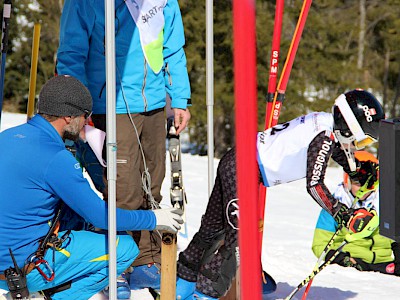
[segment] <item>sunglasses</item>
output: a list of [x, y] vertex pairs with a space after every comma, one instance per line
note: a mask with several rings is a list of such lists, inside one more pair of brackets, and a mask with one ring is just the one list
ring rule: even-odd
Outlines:
[[74, 104], [67, 102], [65, 102], [65, 104], [75, 108], [83, 112], [84, 114], [84, 116], [85, 120], [86, 120], [91, 117], [92, 113], [93, 112], [86, 109], [84, 109]]

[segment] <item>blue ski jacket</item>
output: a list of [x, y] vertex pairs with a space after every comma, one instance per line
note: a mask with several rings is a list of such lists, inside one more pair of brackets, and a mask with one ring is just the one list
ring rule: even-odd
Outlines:
[[[53, 126], [40, 115], [36, 115], [28, 123], [6, 130], [0, 134], [0, 268], [1, 273], [13, 264], [9, 254], [9, 248], [11, 248], [19, 266], [23, 267], [26, 258], [37, 250], [39, 240], [46, 235], [61, 199], [71, 208], [96, 227], [107, 229], [108, 216], [107, 205], [92, 189], [87, 181], [83, 176], [80, 165], [69, 151], [65, 148], [63, 140]], [[117, 230], [153, 230], [156, 225], [156, 219], [154, 213], [149, 210], [125, 210], [117, 208]]]
[[[182, 19], [179, 6], [177, 0], [168, 0], [163, 10], [165, 23], [163, 33], [164, 37], [163, 48], [164, 65], [158, 74], [154, 73], [145, 60], [140, 41], [139, 31], [126, 5], [124, 0], [115, 0], [115, 44], [116, 66], [116, 114], [131, 113], [141, 113], [165, 107], [166, 103], [166, 93], [170, 95], [172, 108], [186, 109], [191, 96], [190, 87], [186, 64], [186, 58], [183, 48], [185, 43]], [[93, 113], [98, 114], [106, 114], [106, 96], [105, 19], [104, 0], [65, 0], [60, 26], [60, 42], [57, 57], [57, 74], [72, 75], [88, 87], [93, 99]]]

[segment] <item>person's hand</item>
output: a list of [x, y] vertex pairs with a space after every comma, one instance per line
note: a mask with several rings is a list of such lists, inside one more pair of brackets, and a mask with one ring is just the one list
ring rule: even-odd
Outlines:
[[[349, 252], [339, 252], [339, 254], [334, 258], [332, 262], [344, 267], [353, 267], [360, 271], [361, 271], [365, 268], [362, 265], [360, 260], [358, 261], [352, 257], [351, 257]], [[330, 260], [336, 251], [337, 250], [329, 250], [325, 257], [325, 261], [326, 261]]]
[[159, 209], [153, 210], [154, 215], [155, 213], [156, 219], [156, 230], [160, 230], [167, 231], [173, 233], [177, 233], [177, 231], [181, 228], [180, 224], [184, 222], [182, 218], [183, 212], [181, 209], [175, 208], [167, 208], [165, 209]]
[[375, 230], [379, 225], [379, 218], [376, 211], [372, 209], [368, 210], [364, 208], [361, 208], [354, 211], [349, 220], [347, 224], [347, 227], [350, 233], [346, 235], [345, 239], [350, 242], [364, 238], [369, 237]]
[[353, 210], [348, 208], [345, 204], [339, 202], [338, 205], [340, 205], [340, 207], [336, 214], [335, 213], [333, 217], [338, 224], [339, 226], [342, 225], [346, 227], [348, 222], [349, 221], [352, 214]]
[[[348, 262], [349, 262], [350, 258], [350, 254], [347, 252], [339, 252], [335, 258], [333, 259], [332, 263], [335, 263], [340, 265], [346, 267], [350, 266]], [[326, 255], [324, 260], [327, 261], [329, 261], [335, 253], [337, 251], [332, 249], [333, 250], [329, 250]]]
[[177, 131], [176, 134], [179, 135], [179, 133], [183, 131], [187, 126], [191, 117], [191, 116], [190, 112], [188, 108], [185, 109], [173, 108], [174, 116], [174, 127], [175, 127]]
[[347, 224], [347, 228], [351, 231], [355, 233], [359, 233], [359, 232], [363, 231], [370, 221], [377, 215], [376, 211], [372, 209], [370, 210], [369, 210], [365, 208], [361, 208], [354, 210]]

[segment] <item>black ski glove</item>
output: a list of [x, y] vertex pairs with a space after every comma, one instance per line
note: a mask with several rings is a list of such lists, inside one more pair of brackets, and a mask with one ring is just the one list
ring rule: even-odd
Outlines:
[[[348, 263], [350, 256], [351, 255], [347, 252], [339, 252], [339, 253], [334, 259], [332, 262], [338, 264], [342, 266], [347, 267], [349, 266]], [[332, 250], [334, 249], [328, 251], [325, 257], [325, 261], [329, 261], [332, 257], [336, 251], [336, 250]]]
[[339, 202], [338, 205], [340, 205], [340, 207], [336, 214], [334, 216], [335, 221], [337, 222], [339, 226], [342, 225], [346, 227], [347, 227], [347, 224], [353, 212], [353, 209], [349, 209], [345, 204]]
[[[351, 257], [349, 252], [340, 252], [335, 258], [332, 262], [344, 267], [353, 267], [360, 271], [361, 271], [365, 270], [364, 263], [363, 265], [362, 260], [358, 259], [352, 259], [357, 262], [355, 263], [351, 261]], [[331, 250], [326, 254], [325, 261], [327, 261], [332, 257], [336, 250]]]

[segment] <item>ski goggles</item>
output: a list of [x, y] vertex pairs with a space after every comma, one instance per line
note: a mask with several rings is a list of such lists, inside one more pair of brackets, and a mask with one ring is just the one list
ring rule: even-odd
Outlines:
[[364, 149], [365, 147], [370, 145], [378, 141], [374, 138], [368, 135], [366, 135], [365, 138], [359, 141], [355, 140], [353, 141], [354, 145], [355, 146], [357, 150]]

